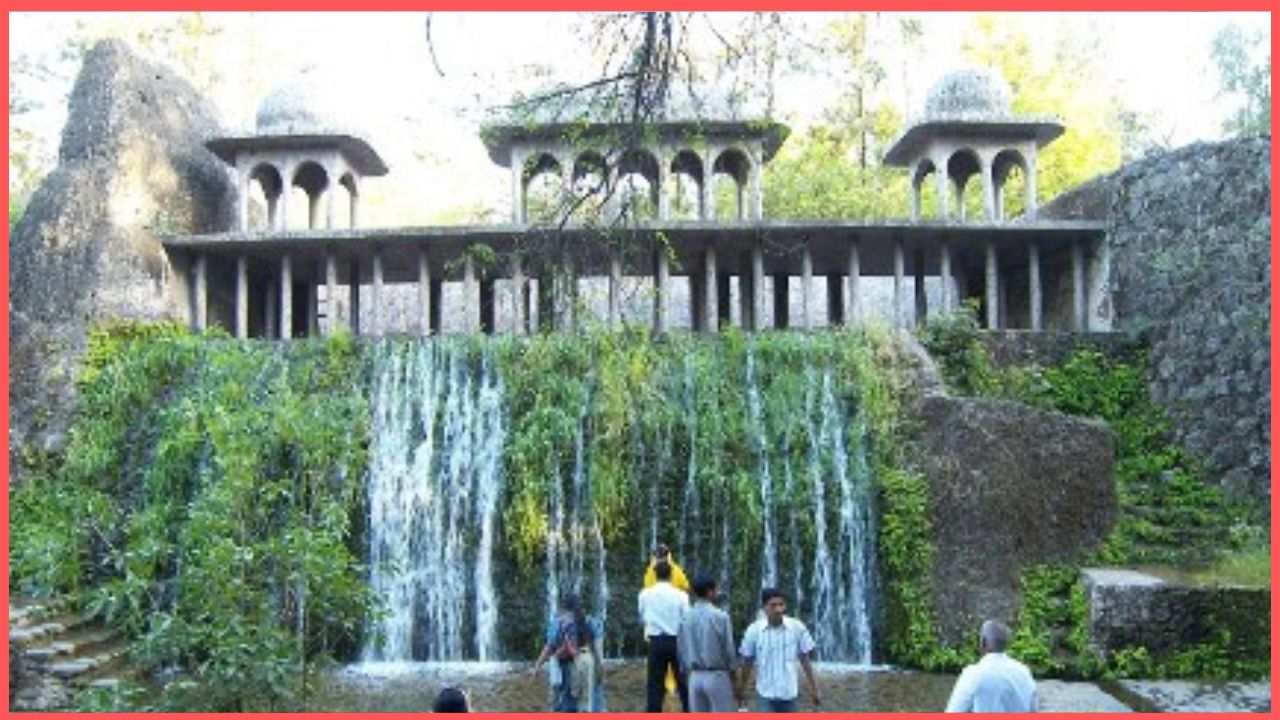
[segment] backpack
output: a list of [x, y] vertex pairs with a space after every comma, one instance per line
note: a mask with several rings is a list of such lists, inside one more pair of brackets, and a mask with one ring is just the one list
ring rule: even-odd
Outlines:
[[563, 662], [569, 662], [574, 660], [580, 652], [577, 642], [577, 631], [576, 624], [572, 618], [561, 618], [558, 625], [556, 649], [554, 654], [557, 659]]

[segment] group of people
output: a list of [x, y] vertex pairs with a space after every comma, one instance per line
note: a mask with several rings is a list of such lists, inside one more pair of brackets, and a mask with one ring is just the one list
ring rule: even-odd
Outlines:
[[[717, 606], [719, 587], [715, 578], [701, 574], [691, 584], [664, 544], [654, 547], [638, 599], [638, 609], [648, 647], [646, 677], [646, 712], [662, 712], [664, 696], [674, 688], [685, 712], [730, 712], [747, 709], [746, 691], [753, 677], [756, 712], [791, 712], [798, 709], [800, 690], [799, 675], [802, 670], [814, 711], [822, 708], [822, 696], [811, 661], [816, 644], [805, 623], [787, 615], [787, 600], [777, 588], [762, 589], [760, 616], [748, 626], [737, 646], [729, 615]], [[604, 712], [602, 623], [585, 614], [576, 594], [562, 596], [558, 613], [547, 625], [543, 647], [532, 669], [536, 677], [545, 663], [551, 662], [552, 709], [557, 712]], [[1035, 681], [1026, 666], [1005, 654], [1011, 636], [1008, 626], [990, 619], [980, 627], [981, 661], [966, 667], [957, 680], [945, 710], [949, 712], [1032, 712], [1038, 709]], [[453, 708], [468, 708], [465, 697], [455, 691], [444, 703]], [[460, 711], [443, 709], [438, 699], [436, 712]]]

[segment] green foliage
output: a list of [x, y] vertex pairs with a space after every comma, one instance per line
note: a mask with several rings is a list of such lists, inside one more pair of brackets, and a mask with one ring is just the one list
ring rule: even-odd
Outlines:
[[1224, 123], [1223, 130], [1237, 136], [1271, 133], [1271, 58], [1269, 50], [1262, 56], [1263, 50], [1270, 47], [1269, 36], [1258, 29], [1251, 32], [1234, 23], [1223, 26], [1213, 38], [1212, 55], [1218, 71], [1223, 93], [1240, 99], [1240, 105]]
[[[769, 189], [764, 199], [766, 217], [784, 219], [901, 217], [909, 212], [908, 177], [899, 171], [881, 166], [860, 166], [852, 156], [853, 138], [837, 125], [812, 127], [801, 137], [792, 138], [764, 170], [764, 184]], [[897, 125], [897, 120], [887, 117], [882, 120], [885, 125]]]
[[951, 391], [963, 395], [998, 395], [1001, 387], [1001, 375], [979, 337], [980, 328], [976, 307], [972, 304], [965, 304], [952, 313], [933, 316], [919, 330], [919, 340], [937, 362], [944, 380]]
[[373, 606], [350, 540], [360, 505], [368, 422], [357, 350], [349, 335], [276, 347], [188, 335], [177, 327], [135, 325], [94, 333], [78, 383], [80, 401], [63, 463], [50, 474], [14, 490], [10, 583], [44, 593], [72, 593], [130, 639], [131, 659], [145, 671], [164, 671], [168, 677], [160, 702], [163, 707], [230, 710], [296, 707], [312, 678], [315, 663], [350, 644]]

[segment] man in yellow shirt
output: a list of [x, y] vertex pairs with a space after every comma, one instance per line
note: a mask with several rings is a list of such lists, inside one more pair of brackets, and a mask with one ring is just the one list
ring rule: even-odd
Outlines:
[[[657, 581], [655, 570], [656, 562], [665, 561], [671, 566], [671, 576], [670, 583], [678, 589], [688, 593], [690, 586], [687, 576], [677, 563], [672, 559], [669, 547], [663, 543], [658, 543], [653, 549], [643, 579], [643, 588], [648, 588], [654, 585]], [[673, 692], [678, 688], [674, 673], [669, 669], [665, 677], [664, 686], [668, 694]]]

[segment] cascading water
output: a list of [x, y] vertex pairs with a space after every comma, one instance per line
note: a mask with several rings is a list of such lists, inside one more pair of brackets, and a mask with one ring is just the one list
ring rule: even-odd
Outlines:
[[384, 605], [385, 615], [369, 630], [362, 657], [367, 662], [490, 659], [495, 655], [497, 611], [491, 571], [494, 548], [494, 523], [503, 481], [502, 451], [506, 428], [502, 382], [489, 356], [482, 357], [477, 373], [462, 347], [424, 341], [404, 343], [384, 342], [376, 347], [374, 361], [373, 420], [369, 487], [371, 586]]
[[[653, 542], [668, 541], [688, 572], [716, 572], [726, 596], [735, 598], [735, 626], [751, 620], [758, 587], [781, 584], [790, 593], [791, 613], [809, 624], [818, 640], [820, 659], [870, 664], [875, 587], [873, 482], [867, 452], [867, 422], [853, 388], [837, 385], [830, 362], [806, 360], [806, 368], [776, 367], [777, 355], [762, 354], [753, 341], [731, 363], [713, 347], [698, 358], [675, 356], [648, 388], [675, 412], [646, 415], [648, 408], [628, 408], [622, 445], [637, 511], [607, 537], [592, 478], [598, 378], [589, 375], [571, 380], [573, 413], [545, 476], [546, 534], [541, 562], [525, 585], [495, 587], [496, 568], [508, 569], [511, 555], [499, 536], [506, 499], [506, 439], [520, 427], [510, 418], [516, 391], [507, 396], [493, 343], [400, 340], [378, 343], [373, 365], [369, 498], [371, 583], [386, 612], [368, 631], [362, 659], [369, 662], [500, 660], [500, 632], [523, 638], [555, 611], [562, 591], [578, 592], [591, 613], [604, 618], [611, 610], [624, 621], [605, 631], [610, 649], [632, 653], [633, 591]], [[738, 378], [722, 384], [708, 381], [717, 377]]]

